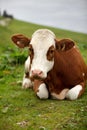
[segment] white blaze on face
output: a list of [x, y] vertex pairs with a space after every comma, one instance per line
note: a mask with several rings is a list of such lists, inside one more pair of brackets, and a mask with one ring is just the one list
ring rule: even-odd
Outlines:
[[32, 39], [30, 44], [32, 45], [34, 53], [34, 55], [31, 66], [30, 75], [31, 77], [32, 75], [32, 71], [35, 70], [41, 70], [43, 73], [43, 78], [46, 78], [48, 72], [52, 69], [54, 64], [54, 60], [50, 61], [47, 59], [47, 53], [50, 47], [53, 46], [55, 47], [55, 37], [54, 33], [49, 30], [45, 29], [41, 29], [37, 31], [33, 34]]

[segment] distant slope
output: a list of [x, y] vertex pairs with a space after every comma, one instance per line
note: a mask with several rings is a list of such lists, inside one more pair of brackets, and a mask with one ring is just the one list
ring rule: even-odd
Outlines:
[[36, 30], [42, 28], [47, 28], [52, 30], [56, 35], [56, 37], [60, 39], [61, 38], [69, 38], [73, 39], [77, 44], [78, 42], [78, 45], [80, 48], [85, 59], [87, 59], [87, 55], [86, 57], [87, 51], [87, 35], [85, 34], [73, 32], [64, 30], [51, 27], [43, 26], [35, 24], [30, 23], [17, 20], [12, 20], [10, 24], [6, 27], [4, 27], [0, 26], [0, 53], [4, 51], [8, 46], [12, 47], [11, 46], [13, 47], [14, 45], [12, 44], [11, 37], [14, 33], [20, 33], [24, 34], [29, 37], [31, 37], [32, 33]]
[[73, 101], [69, 101], [65, 100], [61, 101], [48, 99], [49, 100], [43, 100], [43, 101], [37, 98], [33, 90], [31, 89], [27, 89], [26, 91], [22, 89], [21, 88], [22, 84], [22, 80], [24, 73], [24, 66], [25, 58], [27, 58], [27, 49], [19, 49], [13, 44], [11, 40], [11, 36], [15, 33], [22, 33], [26, 35], [27, 36], [31, 37], [32, 33], [36, 30], [40, 28], [47, 28], [52, 30], [56, 35], [59, 39], [62, 38], [70, 38], [76, 41], [76, 44], [78, 41], [78, 44], [87, 64], [87, 35], [84, 34], [67, 31], [54, 28], [42, 26], [37, 25], [16, 20], [12, 20], [8, 27], [4, 27], [0, 26], [0, 130], [86, 130], [87, 128], [87, 87], [85, 92], [82, 97], [77, 100]]

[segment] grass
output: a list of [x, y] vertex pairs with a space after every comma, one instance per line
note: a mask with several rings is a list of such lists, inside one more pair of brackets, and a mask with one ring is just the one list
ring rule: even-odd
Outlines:
[[[70, 38], [74, 40], [78, 45], [86, 63], [87, 63], [87, 35], [85, 34], [73, 32], [68, 31], [49, 27], [38, 25], [37, 25], [16, 20], [12, 20], [8, 27], [4, 27], [0, 26], [0, 130], [86, 130], [87, 128], [87, 87], [83, 96], [77, 100], [73, 101], [63, 100], [64, 101], [52, 100], [41, 100], [36, 97], [34, 93], [31, 89], [27, 90], [22, 90], [21, 87], [21, 81], [23, 76], [24, 70], [24, 64], [23, 66], [24, 61], [27, 57], [27, 50], [21, 50], [16, 47], [12, 42], [11, 40], [11, 36], [15, 33], [20, 33], [24, 34], [29, 37], [31, 37], [32, 33], [36, 30], [40, 28], [46, 28], [50, 29], [56, 34], [57, 38]], [[20, 60], [20, 56], [22, 60], [23, 58], [23, 61]]]

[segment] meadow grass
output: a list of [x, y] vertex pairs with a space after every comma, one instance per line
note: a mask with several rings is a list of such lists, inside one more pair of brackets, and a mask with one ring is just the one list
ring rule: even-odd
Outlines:
[[[25, 90], [21, 89], [21, 83], [24, 71], [24, 67], [23, 63], [24, 61], [27, 57], [27, 49], [23, 50], [18, 49], [12, 42], [11, 40], [11, 36], [16, 33], [20, 33], [24, 34], [29, 37], [31, 37], [32, 33], [36, 30], [40, 28], [46, 28], [50, 29], [56, 34], [57, 38], [61, 39], [62, 38], [70, 38], [74, 40], [77, 44], [83, 56], [86, 63], [87, 63], [87, 35], [85, 34], [68, 31], [50, 27], [43, 26], [16, 20], [12, 20], [10, 24], [6, 27], [4, 27], [0, 26], [0, 130], [86, 130], [87, 128], [87, 87], [83, 96], [78, 99], [79, 100], [71, 101], [65, 100], [61, 101], [48, 99], [49, 100], [41, 100], [36, 97], [35, 94], [32, 89]], [[23, 61], [20, 61], [20, 57], [24, 58]]]

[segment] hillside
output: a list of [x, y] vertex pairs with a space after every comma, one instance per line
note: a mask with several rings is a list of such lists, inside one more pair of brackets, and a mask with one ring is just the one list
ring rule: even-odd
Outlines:
[[8, 46], [12, 46], [15, 47], [12, 45], [11, 36], [15, 33], [20, 33], [24, 34], [29, 37], [31, 37], [32, 33], [36, 30], [40, 28], [47, 28], [52, 30], [56, 35], [56, 37], [60, 39], [61, 38], [69, 38], [73, 39], [77, 44], [78, 42], [78, 45], [84, 56], [85, 58], [85, 55], [83, 51], [86, 51], [87, 47], [87, 34], [78, 33], [64, 30], [54, 28], [50, 27], [43, 26], [39, 25], [37, 25], [30, 23], [25, 22], [16, 20], [12, 20], [10, 24], [8, 25], [10, 26], [4, 27], [0, 26], [0, 41], [1, 45], [0, 52], [1, 52], [7, 48]]
[[77, 100], [75, 101], [69, 101], [65, 100], [61, 101], [53, 100], [39, 100], [31, 89], [27, 90], [22, 90], [21, 87], [21, 83], [24, 71], [24, 62], [27, 57], [27, 49], [22, 50], [17, 48], [12, 42], [11, 40], [11, 36], [16, 33], [20, 33], [24, 34], [29, 37], [31, 37], [32, 33], [36, 30], [40, 28], [46, 28], [50, 29], [56, 34], [57, 38], [61, 39], [62, 38], [70, 38], [74, 40], [78, 46], [87, 64], [87, 35], [85, 34], [68, 31], [54, 28], [50, 27], [43, 26], [25, 22], [16, 20], [12, 20], [10, 24], [6, 27], [0, 26], [0, 130], [82, 130], [86, 130], [87, 128], [87, 87], [83, 96]]

